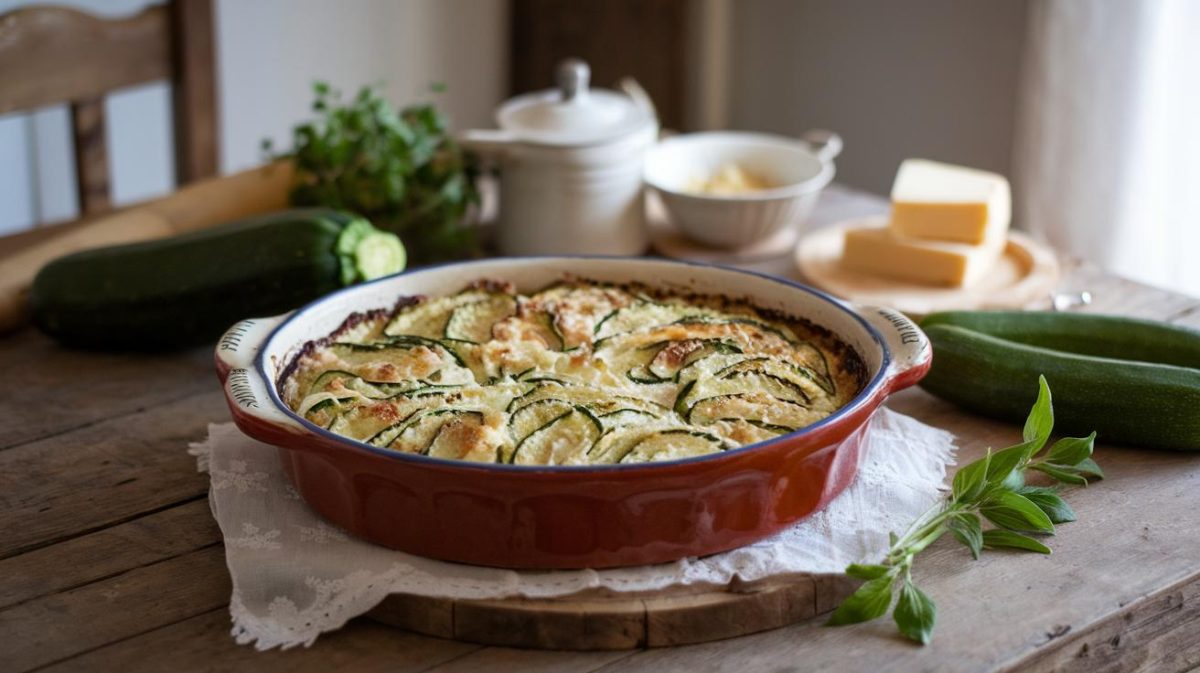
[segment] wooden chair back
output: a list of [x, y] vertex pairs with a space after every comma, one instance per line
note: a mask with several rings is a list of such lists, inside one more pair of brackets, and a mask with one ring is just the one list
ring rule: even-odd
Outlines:
[[176, 176], [180, 184], [216, 174], [216, 127], [212, 0], [173, 0], [166, 5], [152, 6], [129, 18], [105, 19], [72, 9], [55, 6], [24, 7], [0, 16], [0, 114], [65, 103], [69, 104], [75, 151], [75, 169], [81, 215], [91, 215], [111, 209], [110, 188], [104, 114], [104, 97], [107, 91], [165, 79], [172, 83]]

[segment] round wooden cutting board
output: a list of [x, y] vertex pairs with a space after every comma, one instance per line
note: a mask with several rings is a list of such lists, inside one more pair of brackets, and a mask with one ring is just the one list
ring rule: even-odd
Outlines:
[[804, 574], [747, 583], [736, 581], [724, 586], [692, 586], [646, 595], [595, 592], [557, 599], [458, 600], [393, 593], [367, 615], [376, 621], [426, 635], [487, 645], [558, 650], [616, 650], [679, 645], [713, 641], [778, 628], [828, 612], [855, 589], [857, 582], [842, 575], [810, 575]]
[[863, 304], [887, 306], [918, 317], [935, 311], [1016, 308], [1027, 308], [1040, 301], [1047, 301], [1057, 284], [1060, 274], [1059, 264], [1053, 251], [1020, 232], [1010, 231], [1005, 251], [993, 270], [973, 286], [962, 288], [935, 287], [868, 275], [845, 268], [841, 263], [844, 236], [847, 229], [879, 225], [881, 218], [863, 218], [844, 222], [817, 230], [802, 239], [796, 249], [796, 263], [804, 279], [812, 285], [845, 299]]

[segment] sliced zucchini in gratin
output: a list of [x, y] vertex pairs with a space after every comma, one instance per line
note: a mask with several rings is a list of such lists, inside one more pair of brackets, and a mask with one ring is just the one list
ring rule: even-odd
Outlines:
[[725, 442], [711, 433], [683, 428], [675, 428], [653, 432], [646, 435], [631, 444], [628, 450], [617, 462], [645, 462], [657, 460], [686, 458], [718, 452], [725, 449]]
[[493, 293], [484, 298], [466, 303], [455, 308], [448, 317], [444, 331], [444, 338], [471, 343], [481, 343], [491, 340], [493, 327], [496, 323], [513, 315], [516, 310], [517, 303], [515, 298], [507, 294]]
[[514, 299], [511, 295], [495, 291], [470, 289], [451, 296], [434, 299], [427, 299], [416, 304], [402, 308], [389, 320], [384, 329], [384, 334], [389, 336], [404, 335], [412, 335], [435, 339], [445, 337], [451, 318], [460, 307], [494, 300], [499, 303], [503, 298]]
[[449, 459], [527, 465], [626, 464], [680, 459], [717, 453], [787, 434], [827, 417], [849, 402], [863, 385], [865, 368], [854, 352], [811, 324], [762, 312], [747, 303], [713, 297], [672, 295], [636, 285], [625, 287], [573, 279], [524, 296], [502, 283], [478, 282], [458, 294], [406, 303], [389, 315], [362, 321], [303, 350], [279, 383], [284, 400], [299, 415], [315, 425], [385, 450]]
[[555, 416], [517, 442], [508, 458], [509, 463], [531, 465], [551, 465], [586, 464], [588, 451], [602, 433], [603, 428], [599, 420], [587, 408], [576, 405]]

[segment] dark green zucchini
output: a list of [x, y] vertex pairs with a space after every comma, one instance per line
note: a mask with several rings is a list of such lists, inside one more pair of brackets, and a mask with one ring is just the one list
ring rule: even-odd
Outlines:
[[404, 267], [404, 250], [396, 236], [375, 230], [365, 220], [327, 209], [286, 210], [166, 239], [89, 250], [63, 257], [46, 265], [35, 278], [30, 296], [32, 318], [40, 329], [63, 344], [82, 348], [131, 351], [178, 349], [211, 341], [239, 319], [283, 313], [348, 284], [401, 271]]
[[921, 323], [933, 346], [933, 366], [920, 385], [931, 393], [977, 413], [1021, 424], [1036, 396], [1038, 376], [1043, 374], [1055, 392], [1055, 429], [1069, 435], [1085, 435], [1095, 430], [1099, 441], [1144, 447], [1183, 450], [1200, 450], [1200, 369], [1174, 365], [1080, 354], [1020, 343], [938, 320]]
[[953, 325], [1014, 342], [1082, 355], [1173, 365], [1200, 369], [1200, 332], [1163, 322], [1106, 315], [1060, 312], [984, 311], [955, 311], [930, 314], [921, 322], [923, 327], [941, 324]]

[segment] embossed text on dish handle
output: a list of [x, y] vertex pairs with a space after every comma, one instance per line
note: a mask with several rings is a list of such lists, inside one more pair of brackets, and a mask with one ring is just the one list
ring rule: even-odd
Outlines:
[[872, 306], [856, 306], [857, 310], [876, 328], [881, 335], [891, 355], [891, 363], [887, 375], [889, 379], [888, 387], [892, 390], [898, 390], [915, 384], [925, 375], [931, 363], [933, 354], [930, 341], [917, 324], [902, 313], [891, 308]]
[[255, 359], [264, 342], [277, 325], [284, 320], [284, 315], [264, 318], [251, 318], [240, 321], [228, 329], [218, 340], [215, 350], [215, 359], [219, 375], [223, 379], [236, 369], [253, 367]]

